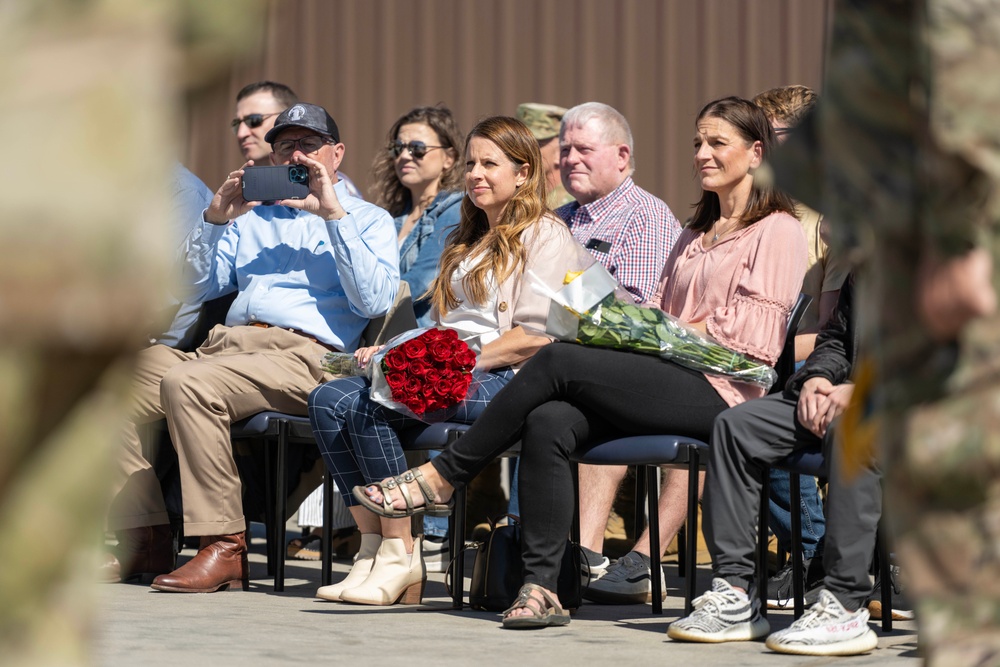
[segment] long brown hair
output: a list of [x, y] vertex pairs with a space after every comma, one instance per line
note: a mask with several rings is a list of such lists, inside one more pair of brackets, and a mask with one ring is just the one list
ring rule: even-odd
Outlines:
[[464, 259], [483, 255], [481, 259], [463, 279], [463, 289], [475, 304], [485, 303], [492, 286], [487, 284], [487, 276], [491, 273], [496, 284], [500, 284], [525, 262], [525, 252], [521, 238], [522, 233], [547, 213], [545, 183], [538, 144], [528, 128], [518, 119], [505, 116], [493, 116], [480, 121], [466, 137], [466, 150], [473, 136], [492, 141], [510, 161], [512, 169], [517, 170], [523, 165], [528, 164], [527, 179], [515, 192], [502, 211], [497, 226], [491, 230], [485, 212], [474, 205], [468, 195], [463, 198], [460, 223], [447, 239], [446, 246], [441, 256], [439, 273], [429, 290], [433, 306], [442, 314], [458, 306], [459, 302], [451, 287], [452, 275]]
[[[737, 97], [727, 97], [708, 103], [699, 113], [695, 124], [707, 117], [717, 118], [725, 121], [734, 127], [742, 138], [749, 143], [760, 141], [762, 149], [762, 157], [766, 158], [776, 144], [775, 134], [763, 110], [751, 101]], [[769, 184], [761, 186], [755, 179], [745, 209], [740, 215], [739, 227], [744, 228], [775, 212], [783, 211], [794, 215], [794, 205], [789, 197]], [[694, 231], [705, 231], [721, 216], [721, 207], [718, 195], [714, 192], [703, 190], [701, 200], [696, 204], [694, 216], [688, 226]]]
[[397, 139], [400, 128], [407, 124], [424, 124], [431, 128], [438, 137], [438, 144], [454, 151], [455, 159], [451, 167], [442, 172], [439, 189], [443, 191], [456, 191], [461, 189], [463, 176], [462, 157], [464, 153], [464, 142], [456, 121], [448, 108], [440, 105], [432, 107], [417, 107], [400, 117], [388, 131], [386, 147], [382, 150], [377, 151], [372, 166], [373, 184], [368, 191], [375, 204], [385, 209], [394, 217], [410, 211], [414, 205], [409, 190], [399, 181], [395, 169], [395, 158], [390, 150], [392, 143]]

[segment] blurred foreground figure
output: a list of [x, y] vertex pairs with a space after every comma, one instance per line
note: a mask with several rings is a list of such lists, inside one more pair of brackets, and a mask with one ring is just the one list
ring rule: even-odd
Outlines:
[[[70, 0], [5, 2], [0, 30], [0, 119], [6, 152], [0, 208], [0, 408], [0, 652], [4, 665], [85, 664], [94, 564], [107, 498], [109, 445], [116, 443], [130, 379], [130, 353], [154, 323], [147, 321], [166, 276], [169, 202], [176, 64], [173, 25], [165, 10], [177, 11], [182, 5], [169, 3], [82, 3]], [[225, 49], [226, 42], [215, 34], [206, 35]], [[204, 16], [211, 2], [197, 9]]]
[[1000, 86], [993, 84], [1000, 58], [1000, 1], [927, 0], [866, 3], [837, 1], [823, 99], [775, 165], [779, 184], [829, 216], [834, 244], [854, 246], [866, 268], [859, 283], [860, 322], [867, 326], [861, 348], [875, 352], [858, 367], [856, 400], [844, 419], [845, 468], [862, 460], [865, 448], [879, 446], [887, 481], [887, 505], [895, 548], [917, 610], [921, 649], [929, 665], [1000, 665], [1000, 319], [996, 312], [1000, 242], [1000, 122]]

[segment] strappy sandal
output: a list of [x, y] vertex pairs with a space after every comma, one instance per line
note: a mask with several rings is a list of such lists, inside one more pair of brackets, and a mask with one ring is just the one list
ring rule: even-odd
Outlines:
[[[513, 605], [503, 613], [502, 626], [509, 629], [528, 629], [568, 625], [570, 621], [570, 612], [559, 606], [548, 592], [536, 584], [527, 583], [522, 586]], [[528, 609], [533, 615], [510, 616], [511, 612], [518, 609]], [[531, 596], [532, 591], [538, 591], [542, 596], [547, 607], [543, 611], [541, 607], [542, 603], [538, 599]]]
[[[401, 518], [425, 514], [434, 517], [446, 517], [450, 515], [454, 504], [454, 497], [446, 503], [433, 503], [434, 493], [418, 468], [413, 468], [398, 476], [387, 481], [361, 486], [355, 486], [352, 491], [354, 498], [367, 509], [381, 516], [388, 518]], [[401, 509], [394, 508], [387, 492], [398, 488], [407, 508]], [[416, 508], [407, 485], [415, 482], [425, 504]], [[380, 489], [382, 497], [381, 504], [372, 501], [365, 492], [366, 487], [375, 486]]]

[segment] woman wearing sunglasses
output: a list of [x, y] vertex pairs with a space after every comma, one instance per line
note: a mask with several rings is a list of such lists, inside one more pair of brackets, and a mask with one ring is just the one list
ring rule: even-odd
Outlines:
[[430, 302], [425, 293], [437, 274], [438, 262], [448, 234], [459, 223], [462, 177], [461, 157], [464, 152], [464, 141], [455, 119], [446, 107], [417, 107], [398, 119], [388, 131], [388, 148], [376, 155], [372, 168], [374, 183], [370, 192], [376, 204], [386, 209], [394, 217], [400, 246], [400, 275], [409, 285], [414, 298], [414, 310], [419, 325], [428, 326], [433, 324], [429, 316]]
[[[394, 217], [399, 241], [401, 278], [409, 284], [413, 299], [414, 312], [419, 326], [433, 326], [427, 289], [437, 274], [439, 261], [447, 236], [457, 225], [460, 217], [462, 194], [462, 156], [464, 152], [464, 139], [450, 110], [442, 106], [415, 108], [398, 119], [388, 131], [387, 149], [376, 154], [372, 168], [374, 184], [371, 190], [374, 200]], [[427, 568], [442, 572], [447, 559], [448, 521], [441, 517], [424, 517], [425, 550], [428, 554]]]
[[[546, 189], [538, 143], [522, 121], [507, 117], [492, 117], [479, 122], [469, 135], [464, 155], [466, 196], [462, 199], [460, 224], [449, 234], [440, 262], [440, 271], [430, 287], [431, 317], [439, 326], [454, 329], [462, 339], [477, 338], [482, 346], [474, 376], [477, 388], [450, 419], [471, 424], [495, 394], [513, 378], [516, 370], [551, 340], [528, 329], [544, 329], [550, 300], [535, 293], [525, 279], [530, 272], [553, 289], [559, 289], [567, 272], [585, 269], [595, 261], [545, 205]], [[412, 538], [409, 517], [379, 517], [362, 508], [348, 490], [403, 473], [407, 466], [396, 432], [421, 423], [370, 401], [368, 379], [353, 377], [335, 380], [315, 389], [309, 398], [309, 415], [322, 455], [362, 533], [361, 549], [348, 576], [338, 584], [321, 588], [316, 595], [323, 599], [375, 605], [419, 603], [426, 577], [419, 541]], [[377, 348], [363, 348], [355, 355], [365, 365]]]

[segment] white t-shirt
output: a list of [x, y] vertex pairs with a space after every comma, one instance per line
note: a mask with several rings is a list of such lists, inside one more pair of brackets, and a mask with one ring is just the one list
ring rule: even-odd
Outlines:
[[466, 258], [452, 274], [451, 287], [459, 303], [458, 307], [441, 316], [441, 324], [455, 330], [461, 339], [471, 343], [477, 338], [482, 346], [499, 338], [499, 323], [496, 313], [497, 288], [492, 272], [487, 273], [486, 282], [488, 286], [486, 303], [478, 304], [471, 302], [464, 290], [463, 279], [469, 272], [484, 256], [480, 255], [474, 258]]

